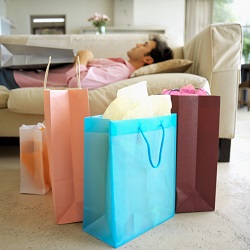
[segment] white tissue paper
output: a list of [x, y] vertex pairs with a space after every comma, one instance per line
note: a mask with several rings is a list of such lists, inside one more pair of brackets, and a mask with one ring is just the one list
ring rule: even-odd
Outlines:
[[103, 118], [113, 120], [122, 120], [140, 118], [145, 118], [159, 116], [169, 115], [171, 112], [172, 104], [170, 95], [154, 95], [148, 96], [146, 81], [145, 81], [120, 89], [117, 93], [117, 98], [111, 103], [103, 114]]

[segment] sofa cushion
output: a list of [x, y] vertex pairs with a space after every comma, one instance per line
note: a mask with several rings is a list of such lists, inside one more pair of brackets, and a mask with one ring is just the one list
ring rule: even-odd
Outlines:
[[167, 60], [162, 62], [156, 63], [142, 67], [133, 72], [130, 77], [134, 77], [144, 75], [162, 73], [184, 73], [191, 66], [193, 62], [189, 60], [185, 59], [170, 59], [172, 60]]
[[[158, 74], [136, 77], [120, 81], [106, 86], [91, 90], [89, 90], [89, 98], [90, 114], [93, 115], [103, 114], [106, 109], [111, 102], [116, 98], [117, 92], [119, 89], [142, 81], [147, 81], [148, 91], [149, 95], [161, 94], [163, 89], [174, 88], [180, 88], [184, 86], [189, 84], [193, 84], [195, 88], [201, 87], [205, 89], [210, 93], [209, 83], [205, 78], [195, 75], [184, 73], [173, 73], [169, 74], [163, 73], [165, 74]], [[8, 103], [8, 108], [12, 111], [19, 113], [30, 114], [43, 114], [43, 88], [22, 88], [16, 89], [10, 91]]]
[[203, 88], [210, 93], [209, 83], [205, 78], [195, 75], [183, 73], [165, 73], [159, 74], [146, 75], [132, 78], [125, 80], [112, 84], [93, 90], [89, 90], [89, 98], [90, 114], [93, 115], [103, 114], [106, 109], [111, 102], [116, 98], [118, 89], [129, 86], [136, 83], [143, 81], [147, 81], [148, 95], [154, 95], [161, 94], [164, 88], [165, 89], [180, 88], [184, 86], [189, 84], [193, 84], [197, 88]]
[[43, 114], [43, 88], [35, 87], [31, 87], [29, 88], [20, 88], [11, 90], [9, 94], [8, 107], [11, 111], [19, 113], [28, 114]]
[[6, 87], [2, 86], [0, 86], [0, 108], [7, 108], [7, 103], [9, 96], [9, 91]]

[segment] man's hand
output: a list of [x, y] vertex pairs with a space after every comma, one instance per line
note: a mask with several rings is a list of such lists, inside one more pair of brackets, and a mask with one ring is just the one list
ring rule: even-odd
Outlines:
[[[87, 63], [93, 60], [94, 58], [93, 53], [89, 50], [81, 50], [77, 52], [76, 59], [78, 55], [79, 56], [80, 64], [87, 66], [85, 65], [89, 64]], [[76, 65], [76, 60], [75, 63]]]

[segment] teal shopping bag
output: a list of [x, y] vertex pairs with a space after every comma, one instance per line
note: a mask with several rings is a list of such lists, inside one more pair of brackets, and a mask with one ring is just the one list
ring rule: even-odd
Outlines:
[[124, 244], [174, 216], [175, 212], [176, 146], [176, 114], [153, 118], [149, 118], [115, 121], [104, 119], [100, 116], [90, 117], [85, 117], [84, 156], [84, 211], [83, 230], [93, 236], [101, 240], [114, 247], [118, 247]]

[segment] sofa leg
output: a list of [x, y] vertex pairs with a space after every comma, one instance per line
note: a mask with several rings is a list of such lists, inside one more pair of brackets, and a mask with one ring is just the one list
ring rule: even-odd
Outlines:
[[0, 146], [19, 146], [20, 142], [19, 144], [19, 137], [0, 137]]
[[226, 139], [220, 138], [219, 141], [219, 147], [218, 158], [218, 162], [229, 162], [230, 160], [231, 141], [231, 139]]

